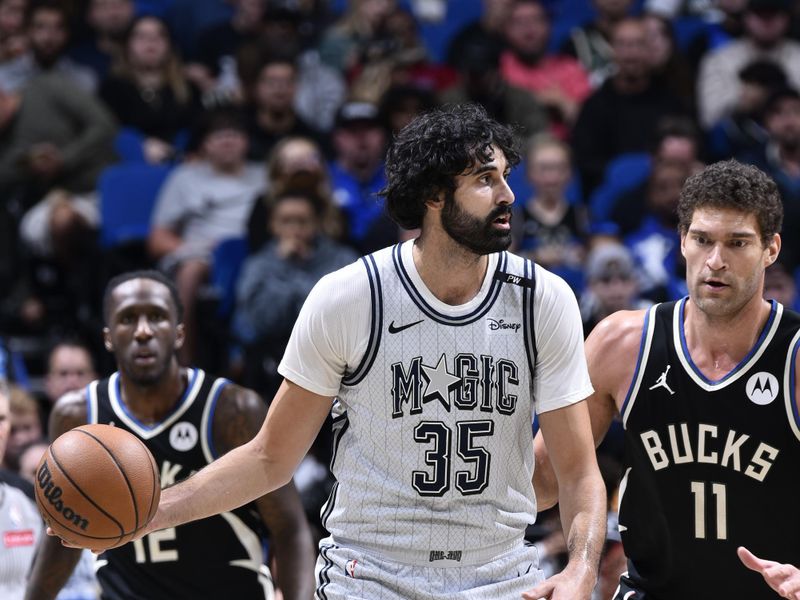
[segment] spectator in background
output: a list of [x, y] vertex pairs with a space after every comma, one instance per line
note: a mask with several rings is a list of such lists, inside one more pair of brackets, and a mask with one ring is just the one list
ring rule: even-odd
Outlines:
[[798, 304], [798, 294], [796, 274], [796, 266], [790, 265], [784, 260], [779, 258], [771, 266], [766, 269], [763, 295], [766, 300], [773, 299], [781, 303], [784, 307], [795, 310]]
[[18, 57], [28, 49], [28, 41], [24, 30], [25, 14], [27, 0], [0, 0], [0, 64], [4, 63]]
[[580, 306], [584, 329], [584, 334], [588, 335], [601, 320], [619, 310], [638, 310], [651, 304], [640, 298], [638, 293], [639, 289], [633, 258], [629, 250], [624, 246], [616, 242], [599, 243], [589, 254], [586, 260], [586, 268], [585, 273], [587, 286], [580, 298]]
[[71, 192], [93, 192], [99, 173], [114, 159], [112, 144], [115, 133], [114, 120], [107, 110], [97, 99], [74, 86], [57, 73], [44, 72], [32, 78], [20, 93], [0, 93], [0, 188], [7, 196], [11, 190], [24, 196], [26, 205], [40, 199], [52, 188], [61, 187]]
[[574, 122], [581, 105], [591, 91], [588, 74], [575, 58], [565, 55], [548, 55], [551, 27], [550, 18], [540, 0], [514, 0], [505, 31], [507, 46], [500, 59], [500, 71], [504, 80], [533, 94], [539, 102], [550, 110], [554, 120], [562, 125], [561, 133], [564, 137]]
[[85, 259], [96, 249], [95, 235], [99, 226], [100, 216], [97, 195], [93, 193], [79, 195], [57, 188], [52, 190], [23, 216], [20, 226], [21, 239], [31, 253], [36, 257], [57, 262], [66, 268], [80, 266], [75, 263]]
[[537, 136], [532, 140], [527, 153], [526, 173], [535, 193], [516, 209], [517, 213], [511, 223], [515, 230], [516, 251], [563, 278], [576, 290], [582, 286], [582, 268], [584, 256], [584, 247], [588, 234], [588, 223], [584, 207], [567, 199], [566, 191], [572, 177], [570, 148], [564, 143], [548, 136]]
[[487, 54], [499, 56], [505, 47], [505, 30], [513, 0], [483, 0], [480, 19], [470, 23], [460, 30], [450, 41], [447, 51], [447, 63], [457, 69], [462, 65], [462, 55], [469, 48], [480, 46], [486, 50]]
[[[33, 558], [37, 542], [42, 532], [42, 522], [34, 504], [21, 490], [7, 483], [3, 476], [0, 480], [0, 528], [3, 532], [5, 544], [0, 545], [0, 596], [5, 600], [22, 600], [30, 565]], [[9, 394], [5, 380], [0, 380], [0, 453], [4, 454], [10, 430]]]
[[44, 436], [44, 429], [38, 403], [34, 397], [22, 388], [13, 384], [9, 386], [10, 416], [10, 432], [2, 461], [3, 465], [17, 472], [20, 453], [23, 446], [32, 441], [40, 439]]
[[343, 240], [345, 227], [343, 216], [333, 200], [330, 176], [323, 154], [318, 144], [310, 138], [288, 137], [275, 144], [266, 165], [268, 193], [261, 196], [255, 203], [248, 222], [248, 246], [251, 253], [255, 253], [263, 247], [270, 238], [269, 228], [264, 226], [268, 221], [270, 197], [281, 194], [286, 190], [302, 191], [310, 193], [321, 200], [324, 204], [320, 227], [324, 234], [337, 241]]
[[734, 110], [740, 91], [738, 74], [743, 67], [757, 59], [769, 59], [783, 67], [792, 86], [800, 87], [800, 43], [787, 38], [790, 21], [790, 0], [749, 0], [744, 16], [745, 36], [708, 54], [701, 62], [697, 82], [697, 97], [700, 122], [706, 128], [713, 126], [716, 122]]
[[740, 90], [736, 104], [732, 112], [724, 117], [711, 128], [708, 138], [709, 153], [712, 160], [721, 160], [736, 156], [752, 154], [765, 145], [768, 139], [768, 134], [763, 123], [763, 113], [766, 102], [773, 92], [787, 86], [786, 74], [780, 66], [768, 60], [757, 60], [748, 64], [739, 72]]
[[283, 138], [300, 136], [313, 139], [320, 145], [324, 137], [303, 119], [296, 111], [295, 104], [298, 80], [297, 67], [293, 59], [286, 56], [267, 57], [259, 70], [251, 90], [247, 95], [250, 100], [246, 113], [248, 132], [250, 141], [248, 158], [255, 161], [264, 161], [270, 154], [275, 145]]
[[100, 217], [96, 193], [76, 194], [56, 187], [25, 213], [19, 226], [19, 245], [21, 257], [17, 262], [19, 273], [14, 283], [8, 308], [14, 314], [18, 333], [43, 335], [83, 334], [90, 331], [98, 309], [102, 283], [98, 277], [98, 258], [97, 234]]
[[439, 97], [442, 103], [456, 104], [472, 102], [482, 105], [492, 117], [502, 123], [512, 123], [520, 128], [520, 134], [527, 137], [545, 131], [549, 126], [549, 117], [545, 106], [541, 103], [528, 91], [507, 82], [501, 75], [499, 65], [500, 56], [492, 46], [480, 43], [470, 44], [465, 41], [461, 46], [461, 53], [454, 63], [460, 77], [460, 83], [444, 92]]
[[185, 77], [182, 62], [176, 54], [166, 24], [154, 16], [144, 16], [134, 20], [124, 36], [122, 51], [113, 64], [110, 75], [103, 81], [100, 90], [100, 97], [115, 115], [122, 126], [134, 129], [144, 137], [143, 154], [149, 163], [159, 163], [173, 158], [176, 151], [174, 144], [179, 134], [186, 134], [191, 127], [200, 109], [199, 94]]
[[648, 190], [654, 183], [648, 178], [655, 163], [673, 163], [681, 165], [694, 174], [705, 166], [701, 160], [701, 142], [700, 133], [694, 122], [687, 117], [664, 117], [657, 124], [654, 141], [649, 159], [650, 164], [642, 182], [618, 197], [609, 209], [610, 223], [605, 225], [613, 226], [615, 234], [624, 237], [638, 228], [650, 210], [645, 199], [648, 195]]
[[396, 8], [396, 0], [348, 0], [347, 10], [343, 16], [326, 31], [319, 45], [320, 56], [323, 62], [347, 76], [351, 75], [362, 65], [369, 61], [372, 56], [383, 54], [393, 41], [386, 31], [386, 21]]
[[395, 85], [388, 89], [381, 99], [379, 109], [388, 132], [392, 135], [396, 134], [417, 116], [434, 108], [437, 104], [435, 95], [429, 89], [415, 86]]
[[646, 189], [646, 196], [640, 200], [648, 207], [638, 226], [624, 238], [625, 244], [632, 252], [639, 271], [640, 290], [642, 295], [654, 301], [664, 301], [677, 299], [684, 295], [686, 291], [683, 274], [683, 261], [680, 252], [680, 239], [677, 228], [678, 219], [677, 206], [683, 185], [692, 172], [685, 163], [671, 161], [656, 161], [653, 166]]
[[264, 190], [265, 180], [263, 167], [246, 161], [248, 140], [243, 120], [239, 114], [230, 110], [218, 110], [208, 114], [201, 124], [199, 136], [200, 160], [179, 165], [170, 175], [159, 193], [152, 220], [152, 228], [147, 243], [151, 256], [158, 260], [163, 270], [174, 275], [181, 300], [185, 307], [186, 340], [179, 353], [186, 365], [193, 361], [197, 342], [195, 314], [197, 292], [208, 277], [211, 252], [217, 243], [229, 237], [244, 237], [246, 230], [246, 224], [256, 198]]
[[230, 20], [210, 27], [199, 34], [197, 42], [197, 54], [188, 66], [189, 77], [198, 87], [208, 101], [216, 99], [222, 102], [241, 100], [242, 95], [237, 72], [236, 56], [238, 51], [244, 44], [256, 41], [263, 31], [266, 8], [266, 0], [233, 0], [234, 11]]
[[[710, 6], [710, 12], [706, 15], [704, 27], [688, 44], [685, 52], [696, 80], [699, 64], [706, 55], [741, 37], [744, 33], [743, 14], [749, 0], [715, 0]], [[668, 12], [660, 11], [647, 7], [648, 12], [655, 12], [671, 18], [676, 16]]]
[[800, 227], [800, 93], [795, 89], [786, 87], [773, 92], [767, 100], [764, 107], [764, 124], [768, 136], [767, 140], [757, 151], [741, 155], [742, 160], [753, 164], [769, 175], [776, 183], [783, 203], [784, 213], [781, 254], [786, 262], [794, 268], [800, 265], [800, 243], [797, 232]]
[[[261, 369], [264, 362], [264, 356], [280, 357], [298, 314], [309, 292], [321, 277], [356, 260], [357, 256], [352, 250], [333, 241], [323, 233], [321, 227], [326, 209], [326, 200], [311, 191], [286, 189], [269, 198], [269, 214], [264, 225], [270, 232], [270, 241], [261, 249], [247, 258], [237, 285], [236, 306], [233, 321], [237, 337], [248, 348], [246, 364], [253, 369]], [[275, 392], [277, 388], [265, 390], [262, 381], [253, 380], [245, 381], [245, 385], [254, 385], [264, 393]], [[274, 383], [278, 384], [279, 378], [276, 371]]]
[[45, 423], [52, 407], [59, 398], [68, 392], [81, 389], [97, 378], [97, 374], [92, 354], [88, 346], [76, 338], [64, 338], [54, 343], [47, 355], [47, 371], [45, 375], [44, 387], [47, 403], [45, 407]]
[[646, 32], [649, 46], [649, 55], [655, 76], [670, 94], [680, 99], [683, 105], [693, 111], [695, 103], [695, 84], [692, 71], [688, 62], [678, 47], [672, 21], [664, 17], [653, 14], [647, 14], [642, 17]]
[[40, 438], [28, 442], [21, 448], [19, 454], [17, 474], [24, 479], [34, 485], [36, 471], [42, 456], [47, 449], [49, 445], [45, 438]]
[[431, 60], [417, 22], [411, 12], [397, 7], [387, 16], [384, 28], [387, 41], [382, 51], [374, 50], [353, 73], [350, 85], [350, 98], [377, 104], [390, 87], [394, 85], [402, 85], [423, 87], [437, 92], [453, 85], [457, 77], [456, 72], [448, 66], [440, 64]]
[[346, 217], [349, 242], [363, 252], [367, 251], [361, 245], [370, 227], [383, 213], [383, 203], [377, 194], [386, 184], [384, 162], [387, 143], [387, 133], [380, 119], [377, 107], [369, 103], [349, 102], [342, 106], [338, 114], [333, 134], [335, 157], [330, 167], [334, 200]]
[[633, 0], [591, 0], [596, 12], [596, 18], [587, 24], [573, 28], [561, 49], [562, 53], [576, 58], [581, 63], [588, 74], [592, 87], [597, 88], [609, 77], [613, 74], [615, 67], [613, 53], [610, 40], [612, 31], [616, 24], [630, 13]]
[[339, 71], [323, 63], [316, 48], [307, 46], [305, 23], [296, 9], [269, 7], [262, 33], [256, 40], [243, 44], [236, 56], [238, 72], [246, 93], [258, 76], [266, 56], [279, 56], [292, 57], [297, 71], [295, 109], [302, 119], [316, 130], [330, 132], [336, 112], [347, 95], [347, 84]]
[[645, 152], [650, 146], [654, 137], [656, 125], [662, 116], [680, 114], [686, 112], [680, 100], [671, 95], [657, 79], [650, 59], [646, 28], [643, 21], [639, 18], [627, 17], [618, 23], [613, 30], [612, 43], [617, 70], [615, 74], [587, 99], [582, 108], [572, 132], [572, 141], [575, 163], [580, 172], [583, 192], [588, 197], [602, 180], [608, 162], [619, 154], [633, 152]]
[[85, 15], [85, 21], [89, 29], [88, 37], [73, 46], [69, 54], [78, 62], [87, 66], [93, 70], [101, 81], [106, 77], [111, 68], [112, 64], [123, 52], [123, 39], [134, 18], [135, 8], [133, 0], [89, 0]]
[[64, 54], [69, 40], [69, 16], [63, 3], [53, 0], [38, 2], [32, 2], [27, 11], [25, 24], [29, 42], [29, 50], [17, 57], [0, 65], [0, 89], [6, 92], [14, 92], [22, 89], [32, 77], [42, 72], [51, 72], [60, 74], [85, 92], [92, 94], [97, 90], [97, 77], [90, 69], [75, 62]]

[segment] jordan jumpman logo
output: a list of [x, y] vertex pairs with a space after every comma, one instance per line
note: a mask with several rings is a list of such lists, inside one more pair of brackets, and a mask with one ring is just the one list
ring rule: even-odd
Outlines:
[[658, 378], [655, 384], [650, 387], [649, 390], [652, 390], [659, 387], [663, 387], [671, 394], [669, 395], [674, 395], [675, 392], [671, 389], [666, 380], [671, 365], [667, 365], [666, 369]]

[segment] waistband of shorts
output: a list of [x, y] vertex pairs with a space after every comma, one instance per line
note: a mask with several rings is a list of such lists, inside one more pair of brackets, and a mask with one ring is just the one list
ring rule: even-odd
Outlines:
[[408, 565], [438, 568], [455, 568], [491, 562], [510, 552], [525, 547], [525, 542], [523, 536], [484, 547], [468, 549], [448, 549], [412, 550], [393, 547], [373, 546], [368, 546], [344, 538], [331, 536], [322, 541], [320, 545], [332, 544], [363, 552], [375, 558]]

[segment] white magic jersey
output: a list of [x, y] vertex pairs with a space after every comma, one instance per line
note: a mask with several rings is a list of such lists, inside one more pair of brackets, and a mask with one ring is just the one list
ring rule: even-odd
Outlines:
[[337, 544], [363, 548], [405, 562], [445, 567], [484, 562], [520, 545], [526, 526], [535, 520], [535, 503], [531, 482], [533, 463], [531, 423], [535, 412], [557, 409], [585, 398], [592, 392], [584, 359], [581, 323], [575, 297], [561, 279], [506, 251], [491, 255], [485, 280], [474, 300], [455, 308], [438, 301], [426, 288], [414, 267], [411, 241], [378, 252], [323, 279], [311, 293], [298, 320], [279, 372], [288, 379], [316, 393], [337, 396], [333, 407], [335, 448], [332, 468], [337, 482], [323, 511], [323, 522]]

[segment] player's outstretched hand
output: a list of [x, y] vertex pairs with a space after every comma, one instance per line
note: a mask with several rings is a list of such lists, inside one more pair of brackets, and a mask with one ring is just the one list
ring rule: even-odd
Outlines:
[[554, 600], [589, 600], [596, 582], [596, 573], [584, 568], [579, 568], [583, 573], [578, 573], [578, 569], [572, 569], [569, 565], [563, 571], [547, 579], [522, 595], [523, 600], [539, 600], [543, 599]]
[[800, 570], [796, 566], [763, 559], [757, 557], [744, 547], [739, 547], [736, 552], [743, 564], [750, 569], [761, 574], [768, 585], [782, 597], [794, 600], [800, 600]]

